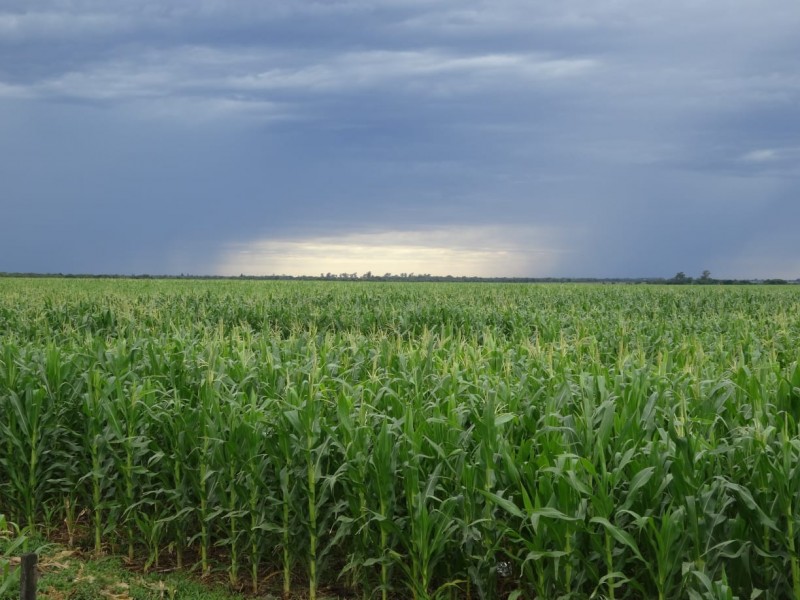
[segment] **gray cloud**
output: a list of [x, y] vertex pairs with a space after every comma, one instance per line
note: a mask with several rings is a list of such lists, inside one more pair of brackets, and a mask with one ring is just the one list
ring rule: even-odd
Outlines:
[[[231, 257], [231, 247], [249, 253], [324, 238], [327, 249], [343, 247], [331, 240], [412, 240], [419, 247], [457, 239], [448, 260], [467, 255], [457, 231], [473, 232], [486, 255], [503, 260], [486, 245], [525, 256], [526, 227], [542, 232], [552, 251], [548, 274], [603, 276], [666, 275], [710, 269], [721, 276], [800, 276], [800, 253], [793, 242], [792, 220], [800, 216], [792, 195], [800, 177], [798, 39], [800, 8], [790, 3], [710, 0], [648, 3], [571, 0], [557, 3], [516, 0], [262, 3], [210, 1], [142, 2], [120, 5], [97, 1], [5, 2], [0, 18], [0, 168], [4, 186], [0, 202], [0, 270], [131, 272], [209, 272]], [[503, 239], [514, 239], [513, 250], [503, 249]]]

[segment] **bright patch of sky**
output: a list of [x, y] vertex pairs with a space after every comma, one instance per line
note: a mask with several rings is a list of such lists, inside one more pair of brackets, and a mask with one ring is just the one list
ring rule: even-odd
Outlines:
[[388, 231], [377, 233], [361, 233], [304, 239], [267, 240], [231, 245], [213, 274], [234, 275], [245, 273], [255, 275], [278, 274], [298, 275], [313, 274], [371, 273], [375, 275], [409, 273], [439, 275], [499, 277], [513, 277], [523, 272], [535, 277], [552, 276], [559, 260], [561, 242], [556, 232], [544, 231], [526, 227], [468, 227], [423, 231]]

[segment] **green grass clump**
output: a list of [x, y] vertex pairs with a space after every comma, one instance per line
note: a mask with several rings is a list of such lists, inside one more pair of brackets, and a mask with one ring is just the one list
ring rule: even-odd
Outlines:
[[[240, 599], [244, 596], [226, 591], [222, 587], [200, 582], [185, 573], [153, 573], [145, 575], [132, 570], [118, 558], [112, 557], [91, 558], [51, 545], [39, 555], [40, 573], [37, 586], [37, 598], [67, 600], [96, 600], [100, 599], [125, 600], [231, 600]], [[0, 600], [16, 600], [20, 597], [17, 584], [0, 593]]]
[[2, 280], [0, 290], [0, 509], [31, 534], [58, 537], [97, 556], [116, 554], [146, 573], [172, 568], [256, 594], [382, 598], [800, 598], [800, 433], [800, 288], [546, 285], [486, 285], [257, 282]]

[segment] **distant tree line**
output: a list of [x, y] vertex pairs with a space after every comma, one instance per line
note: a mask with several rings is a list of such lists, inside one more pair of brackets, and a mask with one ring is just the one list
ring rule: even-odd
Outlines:
[[[790, 282], [784, 279], [773, 278], [769, 279], [742, 280], [740, 279], [716, 279], [712, 277], [710, 270], [704, 270], [699, 278], [693, 278], [688, 276], [682, 271], [677, 273], [673, 278], [663, 281], [663, 283], [682, 285], [687, 285], [691, 284], [698, 285], [747, 285], [752, 284], [775, 285], [788, 285]], [[800, 279], [796, 279], [793, 283], [800, 283]], [[650, 281], [654, 284], [658, 281]]]
[[360, 275], [356, 272], [348, 273], [321, 273], [317, 276], [265, 275], [246, 275], [232, 276], [183, 274], [177, 275], [123, 274], [81, 274], [0, 272], [0, 277], [43, 278], [131, 279], [196, 280], [286, 280], [309, 281], [335, 281], [410, 282], [497, 283], [579, 283], [701, 285], [750, 285], [754, 284], [773, 285], [800, 284], [800, 278], [790, 281], [783, 279], [714, 279], [709, 271], [705, 269], [699, 277], [693, 278], [680, 271], [673, 278], [592, 278], [570, 277], [490, 277], [417, 274], [412, 272], [395, 274], [387, 272], [382, 275], [376, 275], [369, 271]]

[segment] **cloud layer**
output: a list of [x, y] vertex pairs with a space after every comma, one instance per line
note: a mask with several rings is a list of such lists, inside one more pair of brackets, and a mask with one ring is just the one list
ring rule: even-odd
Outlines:
[[0, 205], [0, 271], [201, 273], [222, 272], [420, 271], [412, 264], [440, 262], [426, 273], [581, 276], [667, 276], [710, 269], [714, 275], [800, 277], [800, 255], [793, 224], [800, 221], [800, 118], [799, 7], [793, 3], [713, 0], [641, 3], [632, 0], [342, 1], [280, 3], [204, 1], [110, 3], [91, 0], [11, 1], [0, 11], [0, 176], [4, 182]]

